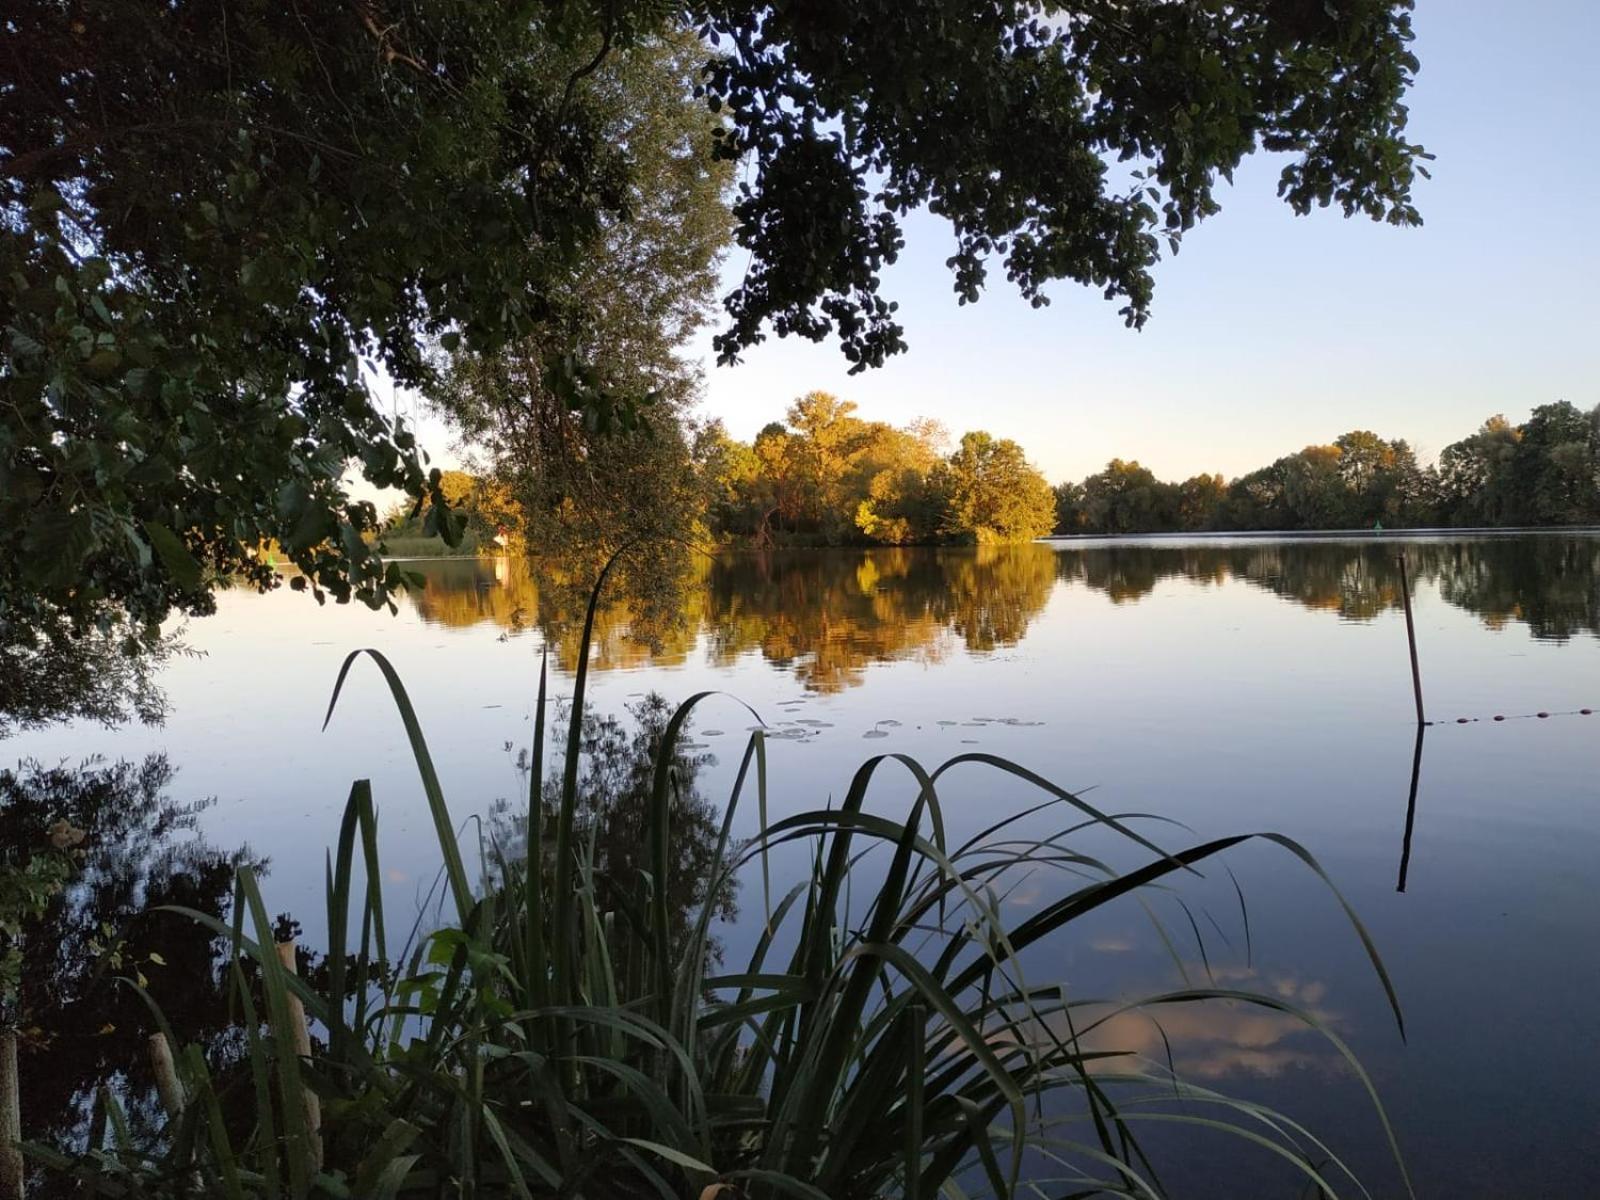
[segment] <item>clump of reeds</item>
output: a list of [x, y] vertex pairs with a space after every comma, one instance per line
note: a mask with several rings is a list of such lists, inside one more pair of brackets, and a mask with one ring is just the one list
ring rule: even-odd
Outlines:
[[[108, 1140], [76, 1160], [33, 1149], [35, 1160], [106, 1195], [260, 1197], [805, 1197], [811, 1200], [952, 1195], [1160, 1196], [1160, 1181], [1137, 1133], [1150, 1120], [1187, 1122], [1242, 1137], [1288, 1160], [1323, 1195], [1365, 1192], [1329, 1149], [1286, 1116], [1191, 1085], [1104, 1042], [1107, 1006], [1026, 977], [1024, 955], [1122, 898], [1198, 867], [1246, 838], [1221, 838], [1167, 853], [1123, 821], [1000, 757], [965, 753], [930, 772], [905, 755], [874, 756], [857, 769], [840, 802], [769, 821], [766, 746], [758, 729], [745, 746], [721, 826], [717, 857], [723, 875], [759, 868], [765, 895], [760, 934], [743, 970], [720, 974], [711, 951], [710, 905], [675, 935], [668, 890], [674, 750], [701, 695], [678, 708], [661, 736], [646, 823], [650, 868], [637, 887], [603, 889], [578, 831], [579, 718], [570, 720], [553, 821], [542, 810], [547, 676], [540, 669], [525, 847], [488, 846], [481, 885], [470, 875], [428, 746], [401, 680], [381, 654], [366, 650], [383, 674], [400, 713], [437, 831], [454, 916], [394, 949], [382, 905], [374, 801], [367, 781], [354, 783], [327, 873], [328, 968], [313, 982], [284, 968], [255, 874], [241, 868], [231, 926], [210, 922], [228, 940], [246, 1069], [216, 1076], [198, 1047], [179, 1047], [169, 1120], [155, 1145], [136, 1142], [115, 1096], [102, 1094]], [[943, 805], [950, 769], [966, 764], [1028, 783], [1066, 819], [1050, 837], [1022, 838], [1019, 812], [957, 846], [946, 835]], [[1179, 989], [1129, 1006], [1147, 1009], [1218, 999], [1294, 1013], [1327, 1037], [1371, 1092], [1360, 1066], [1331, 1029], [1276, 996], [1210, 986]], [[1007, 920], [1000, 882], [1018, 868], [1065, 871], [1066, 892], [1024, 920]], [[910, 773], [918, 795], [903, 818], [874, 813], [867, 802], [875, 777], [889, 769]], [[1071, 848], [1076, 834], [1105, 830], [1145, 859], [1125, 872]], [[769, 854], [783, 846], [804, 848], [811, 869], [780, 897], [767, 894]], [[851, 905], [851, 884], [868, 850], [881, 848], [865, 906]], [[730, 840], [736, 810], [754, 800], [760, 833], [740, 845]], [[583, 713], [588, 653], [579, 653], [571, 712]], [[1393, 1005], [1393, 989], [1365, 930], [1349, 916]], [[1287, 838], [1266, 836], [1324, 878], [1310, 854]], [[309, 1055], [294, 1035], [308, 1018], [321, 1042]], [[637, 895], [640, 903], [605, 907], [600, 895]]]

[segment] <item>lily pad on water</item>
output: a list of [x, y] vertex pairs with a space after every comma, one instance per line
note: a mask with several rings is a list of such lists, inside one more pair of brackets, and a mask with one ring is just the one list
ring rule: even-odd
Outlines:
[[885, 730], [875, 729], [864, 732], [862, 736], [869, 739], [886, 738], [890, 735]]

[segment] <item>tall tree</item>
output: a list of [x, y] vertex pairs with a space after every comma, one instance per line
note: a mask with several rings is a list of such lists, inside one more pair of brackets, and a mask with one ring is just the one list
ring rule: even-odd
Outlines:
[[1282, 499], [1290, 521], [1286, 528], [1307, 529], [1347, 527], [1351, 521], [1351, 495], [1341, 470], [1342, 454], [1337, 445], [1312, 445], [1277, 461], [1274, 468], [1282, 482]]
[[1519, 430], [1520, 436], [1510, 460], [1511, 485], [1514, 495], [1518, 521], [1535, 524], [1573, 524], [1593, 520], [1597, 515], [1597, 482], [1591, 448], [1591, 419], [1569, 402], [1561, 401], [1536, 407]]
[[[730, 220], [725, 200], [730, 168], [698, 151], [720, 122], [684, 86], [705, 56], [694, 35], [678, 32], [640, 41], [627, 54], [604, 59], [586, 83], [596, 135], [629, 148], [633, 170], [624, 194], [625, 216], [607, 218], [568, 278], [549, 288], [557, 303], [520, 335], [486, 351], [459, 345], [441, 371], [438, 407], [455, 422], [473, 464], [509, 496], [518, 512], [520, 541], [530, 551], [570, 568], [543, 583], [584, 587], [604, 560], [626, 548], [615, 583], [649, 608], [651, 636], [677, 607], [674, 591], [687, 580], [686, 547], [703, 540], [704, 481], [693, 460], [690, 407], [699, 390], [699, 369], [680, 352], [708, 315]], [[604, 409], [608, 396], [638, 396], [637, 408]]]
[[[484, 472], [508, 489], [524, 510], [526, 540], [533, 549], [612, 549], [638, 537], [687, 537], [696, 507], [687, 494], [693, 487], [685, 415], [698, 390], [699, 372], [679, 352], [709, 313], [719, 257], [728, 237], [729, 217], [724, 198], [730, 170], [696, 152], [720, 123], [683, 89], [704, 55], [693, 35], [678, 33], [641, 42], [627, 54], [602, 61], [588, 81], [590, 114], [597, 136], [630, 149], [633, 171], [623, 197], [626, 216], [602, 219], [601, 229], [567, 279], [549, 288], [556, 303], [522, 335], [481, 353], [463, 345], [448, 357], [438, 405], [456, 424]], [[588, 385], [595, 393], [640, 396], [638, 437], [614, 437], [590, 407], [575, 403], [570, 378], [552, 367], [560, 363], [598, 363]]]
[[1069, 534], [1085, 532], [1088, 528], [1089, 517], [1086, 506], [1085, 488], [1082, 484], [1066, 481], [1055, 486], [1056, 519], [1055, 532], [1059, 534]]
[[[269, 587], [277, 577], [258, 544], [275, 539], [317, 593], [381, 604], [400, 579], [361, 536], [378, 524], [372, 504], [350, 499], [342, 480], [353, 462], [371, 483], [425, 494], [429, 472], [412, 433], [387, 416], [368, 388], [378, 369], [407, 387], [430, 383], [424, 347], [438, 335], [494, 345], [552, 307], [552, 292], [604, 216], [626, 213], [629, 151], [602, 138], [581, 79], [594, 50], [585, 27], [531, 13], [514, 20], [440, 1], [389, 13], [381, 4], [154, 5], [118, 0], [70, 6], [27, 0], [9, 7], [0, 106], [0, 309], [5, 323], [0, 414], [0, 622], [45, 622], [57, 611], [76, 629], [211, 610], [214, 579], [232, 573]], [[431, 521], [449, 530], [447, 510], [435, 489]]]
[[933, 484], [947, 496], [941, 530], [947, 537], [982, 544], [1028, 541], [1052, 532], [1056, 521], [1055, 496], [1047, 481], [1027, 460], [1019, 444], [1009, 439], [996, 439], [983, 430], [966, 433]]
[[1200, 474], [1187, 479], [1177, 488], [1177, 526], [1186, 531], [1204, 531], [1216, 528], [1227, 498], [1227, 486], [1222, 474]]
[[1519, 502], [1513, 480], [1513, 464], [1521, 434], [1502, 414], [1487, 419], [1476, 433], [1446, 447], [1440, 456], [1439, 465], [1441, 495], [1454, 524], [1491, 524], [1513, 523], [1519, 519]]
[[1150, 470], [1136, 461], [1113, 459], [1104, 470], [1084, 481], [1084, 505], [1090, 528], [1100, 532], [1115, 534], [1158, 531], [1175, 527], [1176, 501], [1172, 488], [1158, 480]]
[[873, 542], [891, 545], [930, 541], [938, 532], [940, 498], [929, 482], [949, 437], [941, 423], [922, 418], [902, 430], [879, 422], [870, 426], [868, 440], [857, 462], [853, 491], [859, 498], [854, 515], [855, 526]]

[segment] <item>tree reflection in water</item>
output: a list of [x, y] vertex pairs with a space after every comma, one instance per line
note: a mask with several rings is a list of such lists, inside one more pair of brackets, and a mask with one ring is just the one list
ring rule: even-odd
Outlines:
[[[652, 693], [628, 706], [627, 720], [586, 707], [581, 731], [577, 805], [573, 831], [574, 842], [595, 878], [602, 909], [617, 913], [628, 928], [619, 928], [616, 936], [625, 940], [647, 935], [645, 903], [650, 867], [647, 833], [657, 749], [675, 708], [660, 694]], [[731, 921], [737, 916], [736, 885], [730, 879], [712, 896], [707, 891], [715, 872], [722, 811], [698, 790], [698, 772], [717, 761], [691, 742], [687, 723], [675, 747], [671, 766], [674, 785], [669, 799], [670, 860], [667, 882], [674, 944], [679, 944], [689, 931], [689, 922], [709, 901], [716, 919]], [[527, 816], [524, 804], [500, 801], [492, 809], [493, 838], [513, 861], [526, 857]], [[543, 826], [542, 844], [552, 857], [562, 788], [560, 767], [553, 767], [540, 786]], [[525, 756], [517, 762], [523, 773], [531, 769]], [[618, 947], [617, 962], [634, 959]]]
[[[612, 581], [597, 613], [592, 664], [595, 670], [682, 664], [698, 649], [720, 666], [751, 653], [794, 673], [807, 689], [828, 694], [859, 685], [869, 664], [909, 659], [936, 662], [955, 649], [981, 653], [1016, 644], [1040, 615], [1058, 581], [1100, 593], [1116, 604], [1137, 603], [1168, 578], [1206, 586], [1242, 582], [1346, 621], [1368, 621], [1401, 605], [1397, 554], [1404, 549], [1414, 584], [1434, 585], [1445, 602], [1478, 615], [1492, 629], [1520, 621], [1535, 638], [1561, 640], [1587, 633], [1600, 638], [1600, 538], [1526, 536], [1459, 541], [1311, 540], [1090, 545], [746, 552], [703, 555], [684, 550], [647, 588], [625, 577]], [[411, 599], [424, 621], [458, 627], [490, 622], [511, 633], [537, 627], [547, 638], [557, 667], [574, 670], [590, 572], [513, 559], [416, 564], [425, 584]]]
[[1352, 542], [1301, 540], [1242, 542], [1220, 545], [1123, 544], [1066, 551], [1058, 556], [1060, 577], [1106, 594], [1115, 604], [1137, 602], [1168, 577], [1209, 585], [1239, 579], [1304, 607], [1331, 612], [1343, 620], [1366, 621], [1401, 605], [1398, 557], [1403, 550], [1413, 583], [1431, 583], [1447, 603], [1477, 615], [1492, 629], [1520, 621], [1536, 639], [1563, 640], [1585, 633], [1600, 637], [1600, 538], [1564, 536], [1514, 536], [1462, 541], [1398, 541], [1375, 539]]
[[[940, 659], [953, 643], [974, 652], [1016, 644], [1044, 607], [1056, 582], [1056, 553], [1047, 545], [945, 549], [731, 553], [712, 557], [683, 551], [681, 574], [644, 596], [624, 578], [609, 586], [596, 615], [592, 670], [682, 663], [703, 636], [712, 661], [723, 666], [750, 652], [794, 672], [808, 689], [831, 693], [860, 683], [867, 664], [905, 659]], [[454, 627], [490, 622], [512, 633], [535, 625], [548, 638], [555, 664], [568, 672], [574, 668], [584, 609], [572, 572], [512, 559], [417, 565], [426, 583], [412, 598], [423, 620]], [[662, 597], [676, 597], [670, 612]]]
[[150, 999], [162, 1010], [182, 1042], [200, 1042], [223, 1063], [244, 1052], [229, 1022], [220, 969], [226, 948], [196, 921], [158, 908], [175, 904], [220, 917], [229, 907], [236, 866], [251, 859], [247, 851], [224, 852], [207, 844], [196, 832], [199, 815], [213, 800], [184, 804], [167, 796], [176, 772], [164, 755], [151, 755], [141, 763], [89, 761], [77, 766], [47, 766], [26, 760], [14, 770], [0, 770], [0, 853], [15, 862], [40, 842], [40, 831], [62, 818], [88, 833], [82, 872], [21, 935], [23, 964], [20, 993], [5, 1019], [19, 1029], [22, 1134], [26, 1140], [79, 1150], [102, 1132], [91, 1128], [98, 1088], [115, 1086], [137, 1138], [153, 1127], [158, 1109], [146, 1043], [157, 1028], [149, 1008], [123, 978], [145, 977]]

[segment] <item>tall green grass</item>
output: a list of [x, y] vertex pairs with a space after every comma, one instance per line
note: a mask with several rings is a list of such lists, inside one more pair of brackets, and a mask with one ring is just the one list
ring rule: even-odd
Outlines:
[[[547, 822], [541, 798], [548, 678], [541, 667], [524, 848], [488, 844], [471, 872], [415, 710], [394, 667], [370, 649], [347, 658], [328, 709], [331, 720], [350, 668], [365, 653], [383, 674], [400, 714], [435, 824], [454, 919], [396, 942], [381, 898], [376, 811], [368, 782], [354, 783], [326, 873], [328, 972], [316, 987], [281, 966], [257, 876], [241, 868], [231, 925], [192, 913], [232, 943], [233, 992], [249, 1070], [219, 1077], [195, 1046], [178, 1048], [179, 1091], [157, 1145], [136, 1144], [115, 1095], [101, 1095], [107, 1141], [75, 1159], [31, 1148], [35, 1161], [104, 1195], [155, 1197], [616, 1197], [765, 1198], [1162, 1196], [1164, 1188], [1140, 1134], [1155, 1122], [1194, 1125], [1281, 1157], [1324, 1196], [1367, 1194], [1330, 1148], [1287, 1116], [1189, 1084], [1104, 1042], [1111, 1015], [1219, 999], [1294, 1015], [1326, 1038], [1365, 1086], [1392, 1147], [1394, 1138], [1370, 1080], [1333, 1029], [1277, 996], [1212, 986], [1186, 988], [1115, 1007], [1026, 975], [1028, 950], [1064, 940], [1104, 907], [1198, 868], [1248, 838], [1230, 836], [1167, 853], [1119, 818], [1001, 757], [965, 753], [930, 771], [903, 754], [872, 757], [854, 772], [840, 802], [770, 820], [766, 744], [759, 730], [745, 744], [719, 834], [720, 873], [760, 872], [764, 899], [759, 936], [742, 970], [715, 974], [709, 905], [676, 937], [668, 897], [674, 750], [704, 692], [679, 707], [661, 738], [646, 826], [651, 870], [636, 886], [603, 889], [577, 823], [580, 718], [567, 727], [559, 806]], [[947, 834], [944, 807], [950, 771], [973, 767], [1038, 788], [1041, 803], [957, 844]], [[1068, 884], [1060, 898], [1021, 920], [1007, 920], [1003, 888], [1018, 869], [1057, 871]], [[902, 817], [872, 811], [873, 782], [888, 771], [910, 775], [918, 795]], [[1143, 865], [1121, 872], [1072, 846], [1097, 829], [1142, 855]], [[784, 847], [803, 850], [811, 869], [781, 896], [770, 893], [769, 858]], [[294, 1051], [297, 1000], [323, 1043], [308, 1057]], [[1399, 1021], [1392, 985], [1366, 931], [1344, 906]], [[755, 804], [759, 834], [739, 845], [729, 836], [741, 806]], [[1024, 838], [1021, 824], [1054, 809], [1063, 819], [1052, 836]], [[1333, 888], [1307, 850], [1277, 835], [1253, 835], [1281, 847]], [[588, 654], [579, 654], [571, 712], [584, 712]], [[584, 646], [592, 633], [598, 584], [587, 611]], [[872, 878], [864, 906], [851, 887]], [[599, 895], [639, 897], [603, 908]]]

